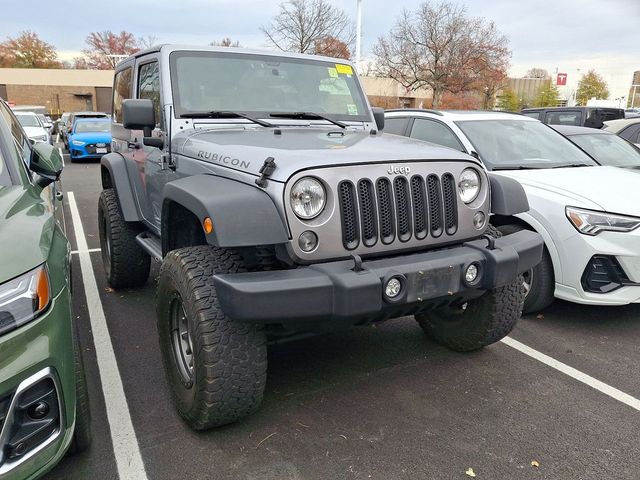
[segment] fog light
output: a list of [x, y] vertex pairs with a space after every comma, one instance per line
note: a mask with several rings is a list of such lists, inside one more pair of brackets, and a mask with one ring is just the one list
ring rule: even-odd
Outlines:
[[402, 282], [397, 278], [393, 277], [386, 283], [385, 290], [385, 295], [389, 298], [393, 298], [397, 297], [400, 293], [402, 288]]
[[318, 241], [318, 237], [314, 232], [310, 231], [304, 231], [299, 237], [298, 243], [301, 250], [307, 253], [313, 251], [317, 247]]
[[465, 272], [465, 281], [470, 284], [474, 282], [478, 277], [479, 270], [478, 269], [477, 265], [473, 264], [472, 264], [467, 267], [467, 268]]
[[486, 217], [484, 213], [479, 211], [474, 215], [473, 220], [474, 227], [479, 230], [483, 228], [485, 226], [486, 218]]

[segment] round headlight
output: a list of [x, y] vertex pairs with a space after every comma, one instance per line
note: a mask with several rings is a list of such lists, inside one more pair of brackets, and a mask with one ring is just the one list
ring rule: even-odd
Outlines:
[[476, 199], [480, 191], [480, 187], [481, 181], [478, 173], [475, 169], [468, 168], [461, 173], [459, 178], [458, 187], [459, 196], [464, 203], [469, 203]]
[[324, 188], [320, 182], [314, 178], [310, 177], [304, 177], [296, 182], [291, 189], [290, 198], [290, 204], [295, 214], [300, 218], [305, 220], [314, 218], [321, 213], [325, 205], [326, 194]]

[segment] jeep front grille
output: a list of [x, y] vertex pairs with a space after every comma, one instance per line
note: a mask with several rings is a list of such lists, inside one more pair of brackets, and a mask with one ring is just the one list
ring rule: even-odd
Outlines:
[[397, 176], [391, 181], [386, 178], [379, 178], [375, 183], [375, 187], [369, 179], [361, 179], [357, 181], [357, 195], [355, 193], [356, 185], [346, 180], [339, 183], [339, 205], [341, 216], [343, 245], [348, 250], [355, 250], [361, 243], [366, 247], [373, 247], [380, 241], [384, 244], [389, 244], [395, 241], [406, 242], [412, 238], [423, 239], [430, 233], [433, 238], [440, 237], [443, 233], [450, 236], [455, 234], [458, 227], [457, 196], [454, 176], [448, 172], [440, 176], [431, 174], [426, 177], [415, 175], [408, 179], [404, 176]]

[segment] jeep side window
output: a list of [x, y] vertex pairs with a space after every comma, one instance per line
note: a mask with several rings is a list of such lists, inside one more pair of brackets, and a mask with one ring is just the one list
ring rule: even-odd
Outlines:
[[112, 108], [113, 114], [113, 122], [121, 124], [123, 120], [122, 113], [122, 104], [125, 99], [132, 98], [131, 92], [132, 72], [133, 71], [132, 67], [129, 67], [116, 74], [114, 79], [113, 100], [113, 104]]
[[138, 99], [148, 99], [152, 100], [155, 112], [156, 127], [162, 127], [163, 122], [161, 106], [159, 68], [157, 60], [152, 62], [143, 64], [139, 67], [138, 76]]
[[582, 118], [582, 113], [578, 111], [551, 111], [546, 113], [545, 119], [545, 123], [553, 125], [569, 125], [580, 126]]
[[465, 151], [463, 146], [449, 127], [436, 121], [420, 118], [416, 118], [412, 127], [410, 136], [417, 139], [444, 146], [460, 151]]

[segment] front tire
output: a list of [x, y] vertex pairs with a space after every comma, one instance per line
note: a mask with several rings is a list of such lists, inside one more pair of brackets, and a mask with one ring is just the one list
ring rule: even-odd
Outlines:
[[[546, 246], [543, 247], [542, 261], [523, 274], [525, 292], [524, 313], [532, 313], [544, 309], [554, 302], [555, 278], [552, 262]], [[505, 235], [511, 234], [524, 229], [521, 225], [509, 224], [498, 227], [501, 233]]]
[[100, 195], [98, 207], [98, 217], [100, 241], [103, 263], [108, 283], [114, 288], [123, 288], [140, 286], [145, 284], [148, 278], [150, 269], [150, 256], [140, 246], [136, 240], [136, 236], [142, 231], [142, 227], [137, 223], [125, 221], [116, 194], [113, 189], [104, 189]]
[[477, 350], [500, 340], [510, 333], [521, 316], [524, 300], [524, 289], [522, 285], [522, 277], [509, 284], [489, 291], [479, 298], [466, 302], [462, 305], [445, 307], [425, 314], [416, 315], [416, 319], [425, 333], [436, 342], [455, 351], [464, 352]]
[[181, 417], [195, 430], [202, 430], [234, 422], [257, 410], [262, 400], [266, 382], [267, 362], [266, 336], [258, 325], [235, 321], [226, 316], [219, 306], [213, 279], [214, 275], [220, 273], [237, 273], [245, 270], [242, 259], [231, 251], [209, 246], [195, 246], [172, 251], [164, 259], [159, 276], [156, 305], [161, 353], [173, 401]]
[[84, 365], [79, 342], [76, 333], [74, 336], [74, 364], [76, 387], [76, 413], [75, 428], [69, 450], [70, 455], [80, 453], [88, 449], [92, 443], [90, 405]]

